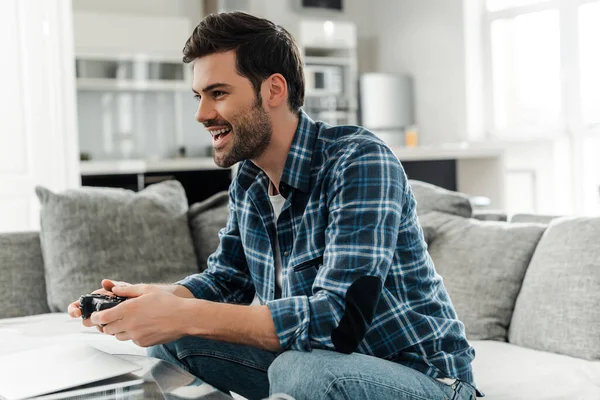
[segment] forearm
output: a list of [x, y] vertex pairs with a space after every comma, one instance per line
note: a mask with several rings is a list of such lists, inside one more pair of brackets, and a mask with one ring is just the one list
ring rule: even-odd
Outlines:
[[189, 289], [182, 285], [174, 284], [156, 284], [159, 288], [163, 290], [173, 294], [179, 297], [186, 298], [194, 298], [194, 296]]
[[250, 346], [274, 352], [281, 351], [280, 343], [278, 338], [270, 311], [266, 306], [249, 306], [218, 303], [202, 300], [186, 300], [182, 317], [185, 322], [185, 334], [209, 339]]

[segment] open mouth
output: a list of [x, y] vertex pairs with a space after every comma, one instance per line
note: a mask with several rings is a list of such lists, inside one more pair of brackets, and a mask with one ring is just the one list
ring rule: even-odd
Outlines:
[[213, 141], [215, 142], [219, 142], [231, 132], [231, 128], [222, 128], [224, 129], [214, 130], [210, 132], [213, 137]]

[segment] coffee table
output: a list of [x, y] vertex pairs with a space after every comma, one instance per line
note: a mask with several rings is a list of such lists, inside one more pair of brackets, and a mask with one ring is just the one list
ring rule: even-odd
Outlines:
[[[161, 400], [193, 400], [197, 399], [208, 400], [216, 400], [233, 399], [230, 395], [220, 391], [177, 366], [160, 359], [137, 355], [124, 355], [118, 354], [117, 356], [140, 366], [140, 370], [128, 374], [129, 378], [138, 380], [143, 378], [143, 383], [136, 385], [107, 390], [100, 389], [86, 393], [85, 398], [99, 400], [140, 400], [144, 399]], [[59, 394], [61, 400], [80, 400], [82, 396], [72, 396], [66, 391]], [[93, 389], [93, 385], [85, 385], [89, 388]], [[78, 389], [74, 388], [68, 391]]]

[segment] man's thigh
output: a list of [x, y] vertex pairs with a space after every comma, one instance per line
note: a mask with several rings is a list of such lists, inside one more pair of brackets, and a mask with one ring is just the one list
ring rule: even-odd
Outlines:
[[304, 352], [288, 351], [278, 356], [269, 368], [269, 378], [271, 394], [280, 392], [289, 394], [297, 400], [346, 399], [378, 400], [383, 399], [413, 400], [452, 399], [471, 399], [469, 385], [459, 391], [417, 371], [399, 364], [362, 354], [354, 353], [348, 355], [324, 350], [314, 350], [308, 353]]
[[163, 345], [153, 346], [148, 349], [148, 355], [168, 361], [183, 368], [204, 381], [223, 391], [232, 391], [250, 399], [258, 399], [267, 397], [269, 392], [269, 385], [267, 373], [268, 368], [275, 358], [277, 354], [251, 347], [216, 341], [191, 336], [187, 336]]

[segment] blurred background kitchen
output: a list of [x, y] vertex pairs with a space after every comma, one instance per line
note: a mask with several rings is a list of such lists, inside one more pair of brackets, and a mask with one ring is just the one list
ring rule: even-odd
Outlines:
[[360, 124], [372, 130], [391, 146], [405, 166], [408, 176], [469, 194], [476, 208], [551, 214], [597, 214], [600, 210], [600, 73], [600, 0], [97, 0], [4, 0], [0, 5], [0, 46], [4, 58], [0, 67], [3, 91], [0, 101], [0, 231], [36, 229], [39, 209], [32, 189], [37, 183], [59, 190], [82, 185], [120, 187], [137, 190], [164, 179], [178, 179], [184, 184], [190, 204], [228, 187], [233, 171], [217, 168], [212, 160], [211, 136], [193, 119], [196, 105], [191, 92], [191, 66], [181, 63], [181, 48], [200, 19], [211, 12], [240, 10], [270, 19], [288, 29], [296, 39], [303, 53], [307, 86], [304, 110], [313, 118], [333, 124]]

